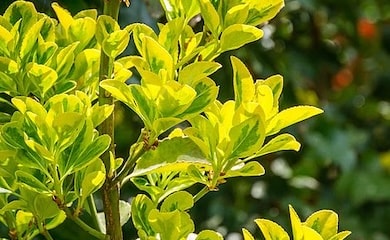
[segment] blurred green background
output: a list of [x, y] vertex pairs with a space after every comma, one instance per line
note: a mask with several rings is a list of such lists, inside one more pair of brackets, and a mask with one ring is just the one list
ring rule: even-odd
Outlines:
[[[212, 76], [220, 86], [220, 97], [222, 101], [233, 97], [229, 55], [236, 55], [246, 63], [255, 77], [263, 79], [278, 72], [284, 76], [285, 84], [281, 104], [283, 108], [300, 104], [316, 105], [324, 109], [325, 114], [290, 128], [286, 131], [293, 133], [302, 144], [300, 153], [286, 152], [270, 155], [259, 160], [267, 170], [266, 175], [258, 178], [234, 179], [222, 186], [219, 192], [212, 192], [200, 201], [191, 211], [199, 231], [204, 228], [213, 228], [226, 235], [225, 239], [232, 240], [241, 239], [241, 228], [246, 227], [259, 238], [259, 233], [252, 220], [259, 217], [277, 221], [289, 231], [288, 204], [292, 204], [303, 220], [317, 209], [333, 209], [339, 214], [341, 230], [352, 230], [352, 235], [347, 239], [362, 240], [390, 240], [390, 50], [390, 0], [286, 0], [286, 5], [280, 14], [267, 25], [262, 27], [265, 33], [263, 39], [242, 49], [224, 54], [216, 60], [226, 67]], [[119, 21], [123, 26], [133, 22], [144, 22], [156, 28], [156, 21], [165, 21], [157, 0], [133, 0], [130, 8], [122, 8]], [[136, 140], [141, 124], [138, 118], [124, 107], [119, 105], [116, 133], [118, 155], [126, 157], [129, 145]], [[74, 14], [80, 10], [90, 8], [102, 9], [102, 0], [63, 0], [58, 2]], [[56, 239], [81, 239], [76, 227], [65, 222], [62, 228], [73, 229], [73, 235], [61, 236], [61, 229], [57, 230]], [[34, 0], [39, 11], [52, 15], [49, 0]], [[131, 185], [122, 191], [123, 199], [129, 200], [135, 190]], [[125, 226], [126, 239], [135, 239], [131, 226]], [[12, 1], [1, 0], [0, 9], [1, 14]], [[135, 53], [134, 48], [129, 48], [127, 54]]]

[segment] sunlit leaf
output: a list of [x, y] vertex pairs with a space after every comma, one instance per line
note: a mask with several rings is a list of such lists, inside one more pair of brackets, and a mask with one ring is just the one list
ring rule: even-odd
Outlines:
[[148, 217], [151, 210], [155, 208], [155, 206], [153, 202], [147, 196], [142, 194], [138, 194], [132, 201], [131, 208], [132, 217], [132, 221], [136, 229], [145, 231], [148, 234], [153, 236], [154, 232], [149, 224]]
[[177, 240], [181, 239], [194, 231], [194, 224], [187, 213], [176, 210], [169, 212], [160, 212], [156, 209], [151, 209], [148, 219], [151, 226], [155, 232], [159, 233], [162, 239], [168, 239]]
[[319, 114], [323, 112], [324, 111], [320, 109], [312, 106], [295, 106], [297, 107], [292, 107], [287, 109], [280, 112], [274, 117], [271, 119], [267, 127], [266, 133], [269, 135], [275, 134], [285, 127], [289, 126], [306, 119]]
[[210, 75], [219, 69], [222, 66], [220, 64], [215, 62], [210, 62], [200, 61], [198, 62], [192, 63], [184, 67], [179, 73], [178, 81], [193, 86], [192, 82], [193, 83], [196, 82]]
[[104, 39], [102, 43], [103, 51], [109, 56], [114, 59], [115, 58], [125, 50], [127, 46], [130, 39], [130, 37], [129, 33], [125, 30], [118, 30], [111, 33]]
[[249, 71], [245, 65], [237, 58], [232, 56], [231, 58], [231, 62], [233, 67], [233, 82], [236, 105], [236, 109], [243, 102], [248, 102], [253, 100], [254, 95], [255, 91], [253, 79]]
[[107, 15], [100, 15], [97, 20], [96, 29], [96, 38], [99, 44], [102, 44], [105, 39], [112, 33], [120, 30], [119, 24], [111, 17]]
[[183, 191], [179, 191], [181, 192], [176, 192], [168, 196], [163, 202], [160, 208], [162, 212], [170, 212], [176, 210], [184, 211], [189, 209], [193, 207], [194, 204], [193, 197], [190, 193]]
[[330, 210], [320, 210], [310, 215], [304, 223], [307, 226], [313, 229], [317, 232], [325, 239], [329, 239], [333, 236], [337, 234], [338, 230], [338, 215], [334, 212]]
[[27, 76], [34, 85], [39, 89], [43, 96], [50, 88], [51, 88], [56, 81], [58, 77], [57, 72], [53, 69], [47, 66], [34, 63], [28, 65], [28, 67]]
[[37, 41], [39, 35], [45, 19], [41, 19], [33, 25], [27, 32], [24, 37], [22, 41], [19, 54], [21, 59], [25, 59], [31, 53], [36, 51]]
[[15, 174], [19, 182], [19, 184], [23, 184], [23, 185], [27, 186], [35, 191], [40, 192], [49, 192], [49, 188], [42, 182], [32, 175], [22, 170], [19, 170], [15, 172]]
[[65, 32], [67, 32], [69, 28], [73, 21], [73, 17], [71, 15], [66, 9], [62, 8], [59, 4], [54, 2], [52, 5], [51, 5], [57, 16], [62, 27], [64, 28]]
[[286, 150], [290, 150], [299, 151], [300, 147], [300, 144], [292, 135], [288, 134], [281, 134], [272, 139], [268, 142], [257, 152], [256, 151], [256, 156], [260, 156], [279, 151]]
[[349, 231], [342, 231], [328, 239], [331, 240], [342, 240], [349, 236], [352, 233]]
[[298, 215], [294, 209], [290, 204], [289, 207], [289, 211], [291, 224], [292, 228], [293, 238], [296, 239], [303, 239], [303, 235], [302, 224], [300, 219]]
[[84, 49], [87, 45], [92, 39], [95, 35], [96, 27], [96, 22], [92, 18], [86, 17], [85, 18], [81, 18], [77, 19], [74, 20], [69, 27], [68, 32], [69, 37], [73, 43], [74, 42], [79, 41], [78, 49]]
[[251, 4], [248, 18], [246, 22], [248, 24], [255, 26], [265, 22], [275, 17], [275, 16], [284, 6], [284, 0], [273, 0], [269, 1], [251, 1]]
[[131, 175], [134, 176], [138, 176], [154, 172], [179, 171], [183, 171], [187, 169], [188, 166], [193, 165], [208, 165], [208, 164], [199, 148], [188, 138], [182, 138], [178, 137], [178, 138], [167, 139], [159, 143], [158, 147], [153, 151], [149, 151], [142, 156], [137, 163], [135, 169]]
[[304, 225], [302, 226], [303, 238], [301, 239], [306, 240], [323, 240], [323, 239], [320, 234], [313, 229]]
[[217, 39], [219, 35], [220, 27], [220, 19], [218, 13], [212, 4], [211, 1], [207, 0], [198, 0], [198, 1], [200, 8], [201, 14], [203, 18], [205, 25], [211, 32], [214, 36]]
[[255, 27], [249, 25], [239, 24], [235, 24], [226, 28], [222, 33], [220, 39], [221, 43], [221, 47], [220, 47], [222, 51], [226, 51], [235, 49], [239, 48], [248, 43], [255, 41], [259, 39], [263, 36], [263, 32], [262, 30]]
[[4, 17], [10, 24], [15, 25], [20, 19], [24, 19], [23, 20], [21, 24], [20, 29], [21, 36], [24, 36], [31, 27], [37, 22], [38, 14], [32, 2], [24, 1], [14, 1], [14, 2], [10, 4], [4, 13]]
[[223, 236], [219, 233], [211, 230], [204, 230], [200, 232], [195, 239], [196, 240], [223, 240]]
[[255, 240], [251, 233], [246, 229], [244, 228], [242, 229], [244, 240]]
[[256, 219], [255, 222], [259, 227], [264, 236], [265, 240], [288, 240], [290, 239], [286, 231], [279, 225], [269, 220], [265, 219]]
[[142, 39], [142, 50], [143, 56], [149, 64], [151, 71], [157, 74], [159, 73], [159, 71], [163, 69], [167, 71], [168, 77], [168, 79], [172, 79], [174, 67], [174, 65], [172, 57], [166, 49], [160, 45], [157, 41], [152, 38], [148, 36], [144, 36]]
[[245, 164], [239, 164], [235, 166], [226, 172], [226, 174], [222, 177], [226, 178], [242, 176], [260, 176], [264, 174], [265, 172], [265, 170], [263, 166], [259, 163], [255, 161], [252, 161]]
[[248, 4], [239, 4], [229, 9], [226, 14], [224, 20], [224, 27], [227, 27], [234, 24], [244, 24], [246, 21], [248, 16], [249, 10]]

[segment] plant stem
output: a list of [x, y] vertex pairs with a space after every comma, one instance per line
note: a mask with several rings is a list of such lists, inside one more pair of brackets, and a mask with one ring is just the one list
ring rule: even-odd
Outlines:
[[[121, 240], [123, 239], [120, 221], [119, 202], [120, 193], [119, 192], [120, 188], [118, 183], [114, 183], [113, 180], [116, 174], [111, 168], [110, 159], [110, 151], [115, 156], [114, 133], [114, 113], [106, 119], [99, 127], [100, 134], [108, 134], [112, 140], [109, 148], [101, 157], [104, 163], [106, 170], [106, 178], [102, 188], [102, 194], [106, 225], [106, 232], [109, 236], [111, 240]], [[101, 81], [112, 76], [113, 71], [113, 60], [102, 51], [101, 50], [99, 81]], [[103, 14], [110, 16], [117, 22], [121, 0], [104, 0], [104, 7]], [[100, 87], [99, 90], [99, 104], [101, 105], [108, 104], [113, 105], [113, 98], [105, 90]]]
[[95, 229], [99, 229], [97, 230], [101, 231], [101, 228], [98, 221], [98, 216], [96, 207], [93, 195], [91, 194], [87, 199], [88, 209], [89, 207], [89, 212], [92, 218], [93, 224]]
[[206, 186], [203, 188], [193, 197], [194, 203], [201, 199], [204, 196], [210, 191], [209, 187]]
[[105, 234], [102, 233], [91, 227], [83, 221], [78, 217], [73, 215], [70, 210], [69, 208], [65, 208], [64, 210], [68, 218], [72, 220], [74, 222], [85, 231], [89, 233], [91, 235], [97, 238], [102, 240], [107, 239]]

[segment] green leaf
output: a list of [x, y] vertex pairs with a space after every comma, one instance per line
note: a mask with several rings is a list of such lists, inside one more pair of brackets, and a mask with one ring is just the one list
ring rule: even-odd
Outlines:
[[272, 139], [266, 144], [257, 152], [255, 153], [256, 157], [283, 150], [290, 150], [299, 151], [300, 147], [300, 143], [291, 135], [289, 134], [282, 134], [277, 136]]
[[263, 31], [253, 26], [246, 25], [242, 24], [235, 24], [226, 28], [222, 33], [220, 38], [220, 42], [221, 46], [220, 47], [222, 52], [239, 48], [248, 43], [255, 41], [259, 39], [263, 36]]
[[[89, 196], [100, 188], [103, 184], [106, 176], [105, 172], [105, 168], [103, 162], [100, 160], [96, 160], [96, 161], [87, 167], [84, 172], [82, 177], [81, 188], [80, 193], [81, 191], [81, 202], [83, 203]], [[81, 206], [84, 204], [80, 204]]]
[[181, 84], [176, 81], [168, 81], [160, 90], [157, 97], [156, 102], [161, 117], [174, 117], [179, 115], [186, 111], [186, 110], [191, 104], [195, 98], [196, 94], [195, 90], [191, 87], [185, 84]]
[[147, 196], [142, 194], [138, 194], [133, 200], [131, 206], [131, 213], [132, 221], [135, 227], [138, 231], [141, 230], [145, 231], [149, 236], [153, 235], [155, 233], [154, 232], [149, 224], [149, 222], [148, 217], [151, 210], [155, 208], [155, 206], [152, 201]]
[[53, 42], [44, 42], [46, 43], [41, 43], [38, 47], [36, 56], [37, 58], [37, 63], [42, 64], [46, 64], [53, 56], [57, 50], [58, 48], [57, 44]]
[[226, 172], [226, 175], [222, 176], [225, 178], [235, 177], [242, 176], [260, 176], [264, 174], [265, 172], [265, 170], [263, 166], [259, 163], [255, 161], [252, 161], [245, 164], [238, 164]]
[[214, 62], [198, 61], [200, 62], [195, 62], [188, 65], [183, 68], [179, 73], [178, 81], [182, 83], [187, 84], [191, 86], [193, 86], [193, 84], [217, 71], [222, 65], [218, 63]]
[[229, 135], [231, 141], [229, 144], [229, 150], [232, 152], [228, 152], [230, 158], [239, 158], [246, 157], [256, 152], [260, 148], [264, 141], [265, 136], [263, 122], [260, 116], [255, 116], [250, 118], [235, 126], [230, 130]]
[[56, 60], [55, 66], [52, 67], [55, 68], [58, 75], [60, 79], [61, 79], [68, 75], [73, 65], [75, 56], [74, 52], [77, 47], [79, 43], [80, 42], [76, 42], [71, 44], [60, 50], [59, 51], [56, 57], [55, 62]]
[[191, 118], [192, 117], [191, 115], [200, 113], [201, 112], [208, 106], [213, 103], [216, 99], [218, 94], [218, 87], [216, 86], [214, 81], [209, 78], [205, 77], [207, 78], [200, 79], [197, 81], [192, 82], [192, 83], [191, 87], [196, 91], [196, 95], [191, 104], [183, 113], [179, 114], [178, 118], [179, 117], [184, 118], [188, 118], [188, 114]]
[[33, 205], [34, 211], [34, 215], [38, 216], [38, 219], [42, 220], [55, 217], [61, 213], [61, 211], [53, 200], [51, 196], [43, 195], [44, 194], [39, 194], [34, 198]]
[[189, 138], [185, 138], [175, 137], [177, 138], [167, 139], [159, 143], [158, 147], [153, 151], [149, 151], [144, 154], [138, 161], [136, 166], [131, 176], [139, 176], [152, 173], [157, 173], [177, 171], [185, 171], [189, 165], [204, 165], [208, 166], [209, 164], [198, 147]]
[[308, 217], [304, 224], [305, 225], [311, 228], [317, 232], [321, 235], [323, 239], [329, 239], [333, 236], [337, 234], [338, 230], [338, 215], [334, 212], [330, 210], [321, 210], [314, 213]]
[[246, 4], [240, 4], [233, 7], [228, 10], [225, 16], [224, 21], [224, 27], [227, 27], [234, 24], [244, 24], [246, 21], [249, 13], [249, 9], [248, 4], [244, 3]]
[[23, 133], [20, 129], [19, 123], [17, 122], [9, 122], [0, 128], [1, 132], [2, 139], [9, 145], [15, 148], [19, 148], [22, 149], [26, 147], [26, 145], [24, 141], [24, 137]]
[[58, 77], [57, 72], [51, 68], [47, 66], [34, 63], [32, 63], [27, 65], [28, 70], [27, 72], [27, 76], [32, 83], [38, 88], [43, 97], [47, 91], [53, 86], [56, 81]]
[[19, 170], [15, 172], [16, 178], [17, 176], [18, 183], [28, 187], [33, 190], [37, 192], [48, 192], [50, 191], [48, 187], [45, 184], [29, 173], [26, 172], [22, 170]]
[[323, 112], [324, 111], [320, 109], [312, 106], [295, 106], [297, 107], [292, 107], [282, 111], [272, 118], [267, 126], [266, 133], [266, 135], [272, 135], [278, 132], [282, 129], [286, 127], [306, 119], [319, 114]]
[[38, 37], [40, 34], [41, 29], [44, 23], [44, 19], [41, 19], [33, 25], [27, 32], [24, 37], [21, 44], [19, 55], [22, 60], [24, 60], [30, 55], [34, 53], [35, 53], [37, 47]]
[[198, 0], [198, 3], [200, 7], [200, 11], [206, 27], [210, 30], [216, 40], [218, 38], [220, 31], [220, 18], [217, 11], [209, 0]]
[[83, 127], [85, 122], [84, 118], [85, 118], [82, 114], [73, 112], [66, 112], [64, 113], [60, 113], [55, 116], [54, 117], [52, 124], [53, 129], [56, 133], [57, 134], [59, 143], [57, 144], [59, 149], [63, 149], [67, 147], [71, 144], [73, 143], [77, 136], [79, 134]]
[[85, 18], [87, 17], [92, 19], [95, 20], [97, 19], [98, 13], [96, 9], [88, 9], [84, 10], [79, 11], [81, 12], [76, 13], [76, 16], [75, 14], [74, 19]]
[[251, 4], [248, 17], [246, 23], [255, 26], [259, 25], [275, 17], [278, 12], [283, 8], [284, 4], [284, 0], [272, 0], [268, 1], [251, 1]]
[[100, 15], [97, 20], [96, 29], [96, 38], [99, 44], [102, 45], [104, 40], [112, 33], [120, 30], [120, 28], [118, 24], [112, 17], [105, 15]]
[[160, 234], [161, 238], [162, 239], [179, 240], [185, 237], [194, 231], [194, 222], [190, 219], [189, 214], [175, 210], [171, 212], [160, 212], [156, 209], [152, 209], [149, 214], [148, 218], [150, 225], [155, 232]]
[[136, 47], [141, 56], [145, 56], [145, 54], [143, 51], [143, 44], [144, 44], [143, 40], [145, 36], [151, 37], [153, 39], [157, 41], [158, 38], [156, 34], [153, 29], [149, 26], [145, 24], [141, 23], [135, 23], [129, 26], [133, 27], [132, 28], [133, 36]]
[[102, 45], [103, 51], [109, 56], [113, 59], [120, 55], [126, 48], [129, 42], [130, 38], [130, 37], [129, 33], [125, 30], [118, 30], [111, 33], [103, 40]]
[[9, 75], [2, 73], [4, 72], [0, 72], [0, 90], [1, 92], [5, 91], [6, 92], [10, 92], [12, 93], [17, 92], [17, 86], [13, 78], [12, 79]]
[[288, 240], [290, 239], [286, 231], [279, 225], [269, 220], [265, 219], [256, 219], [255, 222], [259, 227], [264, 236], [265, 240]]
[[22, 209], [26, 209], [27, 207], [27, 203], [25, 201], [21, 200], [14, 200], [10, 202], [5, 204], [0, 210], [0, 214], [4, 215], [3, 214], [8, 211], [13, 211]]
[[59, 5], [59, 4], [54, 2], [51, 6], [56, 14], [61, 26], [62, 26], [65, 31], [66, 33], [73, 22], [74, 21], [70, 13], [65, 9], [60, 6]]
[[160, 208], [161, 212], [171, 212], [175, 210], [184, 211], [189, 209], [193, 207], [194, 204], [193, 197], [191, 194], [185, 191], [180, 191], [172, 194], [167, 197], [163, 202]]
[[178, 45], [179, 38], [182, 32], [185, 25], [184, 20], [184, 18], [174, 18], [176, 19], [170, 21], [164, 25], [163, 26], [160, 30], [160, 32], [158, 38], [158, 42], [172, 55], [170, 56], [174, 56], [174, 62], [177, 62], [178, 52], [179, 54]]
[[26, 1], [14, 1], [13, 3], [9, 5], [9, 6], [4, 13], [4, 17], [11, 25], [15, 25], [20, 19], [24, 19], [21, 23], [20, 29], [21, 37], [23, 37], [26, 33], [37, 21], [38, 15], [33, 3]]
[[84, 49], [93, 38], [95, 36], [96, 28], [96, 24], [95, 20], [89, 17], [84, 17], [86, 18], [82, 18], [76, 19], [74, 20], [69, 27], [68, 32], [69, 38], [71, 42], [75, 42], [79, 41], [78, 49], [80, 50]]
[[[273, 95], [273, 108], [277, 110], [275, 111], [278, 111], [279, 105], [279, 101], [278, 101], [282, 92], [283, 86], [283, 77], [280, 75], [275, 75], [271, 76], [265, 80], [257, 80], [255, 86], [256, 89], [258, 89], [260, 85], [266, 85], [271, 88]], [[261, 93], [256, 91], [256, 94], [261, 94]]]
[[68, 168], [73, 169], [73, 171], [77, 171], [85, 167], [89, 164], [96, 159], [107, 150], [111, 141], [111, 138], [107, 135], [102, 135], [98, 137], [92, 142], [89, 145], [78, 157], [74, 159], [70, 159], [71, 161]]
[[223, 240], [223, 236], [219, 233], [211, 230], [202, 230], [197, 236], [195, 240]]
[[13, 38], [12, 34], [5, 28], [4, 27], [0, 25], [0, 54], [1, 52], [3, 53], [7, 56], [9, 56], [10, 55], [8, 45], [9, 43]]
[[233, 82], [236, 105], [236, 108], [238, 108], [242, 102], [248, 102], [252, 101], [255, 93], [255, 91], [253, 79], [249, 71], [242, 61], [237, 58], [233, 56], [232, 55], [231, 60], [233, 68]]
[[67, 218], [65, 213], [64, 211], [60, 211], [55, 217], [51, 219], [45, 224], [45, 228], [48, 230], [56, 228], [58, 226], [63, 223], [66, 219]]
[[165, 70], [167, 74], [167, 79], [173, 79], [174, 64], [173, 59], [169, 52], [155, 40], [151, 37], [147, 36], [143, 36], [142, 38], [141, 36], [142, 44], [142, 56], [145, 58], [149, 65], [150, 69], [153, 73], [159, 74], [160, 70]]

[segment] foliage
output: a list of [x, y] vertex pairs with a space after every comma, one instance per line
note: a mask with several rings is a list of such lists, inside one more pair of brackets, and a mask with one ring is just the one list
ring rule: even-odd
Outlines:
[[[58, 20], [36, 11], [32, 2], [14, 1], [0, 18], [0, 76], [1, 101], [15, 110], [2, 113], [0, 129], [1, 199], [0, 213], [12, 239], [32, 239], [39, 233], [47, 239], [52, 239], [49, 231], [69, 218], [97, 239], [106, 239], [106, 233], [117, 239], [110, 225], [117, 220], [105, 211], [105, 227], [94, 205], [93, 193], [101, 189], [112, 205], [119, 205], [121, 226], [131, 218], [140, 239], [185, 239], [196, 230], [188, 210], [209, 191], [214, 191], [229, 178], [241, 176], [259, 176], [264, 174], [264, 167], [255, 159], [263, 155], [283, 150], [299, 150], [300, 145], [292, 135], [278, 132], [286, 127], [321, 113], [319, 108], [303, 105], [280, 110], [279, 103], [283, 85], [282, 77], [277, 75], [255, 81], [244, 63], [236, 57], [232, 56], [234, 99], [223, 103], [217, 100], [218, 88], [210, 76], [222, 66], [214, 60], [222, 53], [239, 48], [263, 37], [263, 31], [257, 27], [273, 18], [284, 5], [282, 1], [161, 1], [168, 22], [160, 25], [158, 33], [143, 23], [135, 23], [121, 28], [113, 16], [98, 15], [96, 10], [84, 10], [74, 16], [54, 2], [52, 6]], [[128, 159], [117, 158], [113, 150], [114, 136], [105, 130], [105, 124], [114, 112], [112, 98], [128, 106], [144, 122], [137, 142], [131, 144]], [[333, 212], [325, 211], [313, 215], [301, 226], [310, 226], [325, 239], [344, 239], [346, 232], [332, 234], [337, 222], [328, 225], [326, 216], [335, 217]], [[130, 204], [104, 192], [122, 186], [129, 181], [145, 193], [135, 195]], [[196, 33], [188, 22], [199, 13], [204, 21], [204, 30]], [[195, 239], [222, 239], [218, 233], [205, 229]], [[138, 55], [122, 56], [132, 36]], [[196, 184], [205, 186], [195, 195], [185, 190]], [[141, 81], [134, 83], [127, 82], [134, 72], [140, 75]], [[310, 224], [316, 216], [325, 227], [317, 228]], [[92, 223], [86, 223], [80, 216], [84, 212], [92, 218]], [[257, 220], [265, 236], [264, 220]], [[294, 222], [293, 226], [299, 231], [300, 225]], [[245, 238], [250, 235], [244, 231]]]

